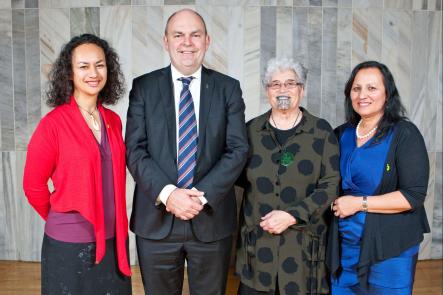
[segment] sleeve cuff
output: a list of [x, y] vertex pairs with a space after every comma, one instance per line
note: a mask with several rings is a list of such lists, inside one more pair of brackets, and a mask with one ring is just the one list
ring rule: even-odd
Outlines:
[[[197, 197], [199, 198], [202, 205], [204, 205], [208, 203], [208, 200], [203, 196], [199, 196], [201, 197]], [[192, 190], [197, 190], [197, 188], [193, 187]]]
[[166, 206], [167, 201], [172, 192], [178, 187], [174, 186], [176, 185], [168, 184], [162, 190], [156, 200], [155, 205], [157, 206], [163, 203]]

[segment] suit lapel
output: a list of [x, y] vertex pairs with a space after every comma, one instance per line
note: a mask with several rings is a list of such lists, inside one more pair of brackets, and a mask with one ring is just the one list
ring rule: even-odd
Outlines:
[[171, 144], [172, 154], [175, 159], [177, 155], [176, 146], [176, 123], [175, 106], [173, 90], [173, 86], [170, 65], [169, 67], [164, 68], [159, 78], [159, 87], [161, 96], [161, 100], [163, 104], [165, 111], [165, 117], [167, 125], [169, 141]]
[[213, 97], [213, 92], [214, 82], [209, 69], [202, 67], [200, 100], [199, 121], [199, 134], [197, 150], [197, 166], [202, 153], [203, 146], [205, 139], [206, 133], [206, 129], [212, 101]]

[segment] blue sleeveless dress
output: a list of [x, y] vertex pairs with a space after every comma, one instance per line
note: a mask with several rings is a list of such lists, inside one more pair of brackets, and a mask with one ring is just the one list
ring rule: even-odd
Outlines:
[[[368, 289], [359, 286], [356, 268], [359, 260], [360, 244], [365, 225], [366, 212], [359, 212], [354, 215], [339, 220], [339, 231], [341, 239], [341, 261], [342, 271], [339, 277], [332, 279], [332, 295], [360, 294], [381, 295], [407, 295], [412, 294], [412, 288], [415, 266], [419, 245], [409, 248], [400, 255], [370, 266], [368, 281], [369, 285]], [[373, 138], [360, 147], [356, 146], [355, 128], [347, 128], [340, 139], [340, 164], [342, 180], [342, 187], [345, 195], [362, 196], [370, 196], [374, 194], [381, 181], [384, 169], [389, 169], [385, 162], [392, 139], [393, 131], [378, 143], [371, 145]]]

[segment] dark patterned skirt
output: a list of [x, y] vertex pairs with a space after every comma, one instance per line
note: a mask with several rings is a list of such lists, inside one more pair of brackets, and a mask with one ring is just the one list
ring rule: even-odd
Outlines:
[[53, 239], [45, 234], [42, 247], [41, 276], [42, 295], [58, 295], [62, 294], [79, 295], [99, 295], [103, 294], [110, 295], [128, 295], [132, 293], [131, 281], [130, 277], [126, 277], [119, 272], [116, 256], [115, 242], [114, 238], [106, 240], [106, 254], [100, 264], [95, 264], [95, 242], [87, 243], [74, 243], [64, 242]]
[[262, 291], [258, 291], [252, 288], [251, 288], [240, 282], [240, 283], [237, 295], [280, 295], [278, 285], [276, 287], [276, 291], [270, 291], [266, 292]]

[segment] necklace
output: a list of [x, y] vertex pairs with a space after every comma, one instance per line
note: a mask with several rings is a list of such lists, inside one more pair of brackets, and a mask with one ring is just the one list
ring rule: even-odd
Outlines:
[[362, 121], [361, 118], [358, 124], [357, 123], [356, 132], [356, 137], [359, 139], [364, 139], [368, 137], [373, 133], [375, 132], [378, 127], [378, 125], [377, 125], [373, 128], [367, 133], [363, 135], [360, 135], [359, 133], [359, 129]]
[[[280, 164], [286, 167], [290, 166], [294, 161], [295, 157], [295, 156], [292, 152], [285, 150], [284, 150], [281, 155], [280, 158]], [[297, 122], [301, 112], [300, 109], [295, 120], [291, 128], [289, 129], [293, 129], [295, 126]], [[271, 119], [277, 129], [279, 128], [273, 118], [272, 113], [271, 114]], [[282, 144], [278, 143], [280, 146], [281, 148], [281, 145]]]
[[90, 112], [79, 105], [77, 104], [80, 109], [84, 111], [88, 114], [91, 121], [92, 126], [95, 131], [100, 131], [100, 127], [98, 122], [97, 121], [94, 117], [93, 114], [97, 111], [97, 107], [91, 112]]
[[[300, 109], [295, 120], [291, 128], [290, 129], [294, 128], [298, 120], [299, 116], [301, 112]], [[271, 119], [277, 129], [279, 129], [277, 124], [276, 123], [273, 118], [272, 113], [271, 114]]]

